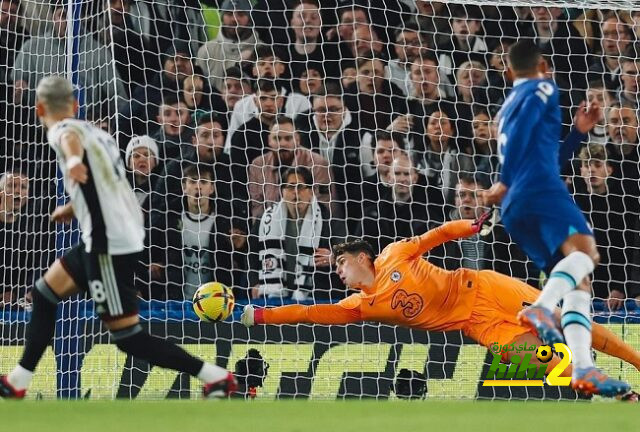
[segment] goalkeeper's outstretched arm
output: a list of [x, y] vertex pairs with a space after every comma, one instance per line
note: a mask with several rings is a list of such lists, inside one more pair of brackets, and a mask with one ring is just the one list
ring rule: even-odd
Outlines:
[[304, 323], [323, 324], [328, 325], [332, 324], [336, 325], [352, 323], [362, 321], [359, 308], [350, 309], [338, 304], [322, 304], [309, 306], [297, 305], [290, 305], [272, 308], [256, 308], [251, 305], [245, 306], [241, 319], [242, 323], [249, 327], [258, 324], [291, 324]]
[[490, 230], [495, 222], [491, 217], [494, 210], [490, 210], [475, 220], [466, 219], [448, 222], [421, 235], [410, 239], [415, 245], [415, 250], [413, 254], [415, 256], [424, 254], [430, 250], [446, 242], [460, 238], [465, 238], [475, 234], [486, 228]]

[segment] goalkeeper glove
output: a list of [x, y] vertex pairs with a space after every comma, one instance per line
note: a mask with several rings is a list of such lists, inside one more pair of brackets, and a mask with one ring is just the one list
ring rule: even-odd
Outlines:
[[499, 213], [493, 206], [489, 211], [485, 212], [472, 223], [472, 226], [474, 233], [480, 233], [481, 236], [485, 236], [489, 234], [497, 223], [499, 218]]
[[251, 305], [246, 305], [243, 310], [243, 312], [241, 315], [241, 323], [247, 327], [251, 327], [255, 325], [254, 315], [255, 313], [255, 308]]

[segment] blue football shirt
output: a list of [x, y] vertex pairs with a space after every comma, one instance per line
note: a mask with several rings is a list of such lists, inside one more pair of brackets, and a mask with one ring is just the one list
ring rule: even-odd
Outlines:
[[498, 126], [498, 148], [501, 165], [501, 182], [507, 186], [508, 190], [502, 202], [503, 212], [513, 202], [556, 193], [567, 193], [567, 189], [559, 174], [562, 166], [586, 136], [573, 129], [562, 144], [560, 141], [561, 125], [561, 112], [559, 104], [559, 90], [553, 81], [545, 79], [519, 79], [514, 82], [514, 86], [497, 116]]

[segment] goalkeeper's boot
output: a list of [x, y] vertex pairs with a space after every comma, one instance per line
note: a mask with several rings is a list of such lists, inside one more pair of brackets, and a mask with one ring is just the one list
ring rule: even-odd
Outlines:
[[614, 397], [618, 395], [624, 395], [630, 391], [630, 385], [625, 382], [611, 378], [606, 375], [594, 366], [585, 368], [575, 368], [571, 382], [571, 387], [575, 390], [586, 395], [599, 395], [607, 397]]
[[233, 373], [229, 372], [226, 377], [218, 381], [208, 383], [203, 386], [203, 398], [217, 398], [228, 397], [235, 393], [237, 389], [238, 385], [237, 381]]
[[537, 306], [529, 306], [518, 313], [518, 321], [524, 326], [534, 331], [544, 344], [553, 346], [556, 343], [564, 343], [564, 337], [562, 333], [558, 328], [552, 312], [543, 307]]
[[9, 383], [7, 379], [7, 375], [2, 375], [0, 378], [0, 398], [11, 399], [23, 399], [26, 394], [26, 390], [17, 390]]

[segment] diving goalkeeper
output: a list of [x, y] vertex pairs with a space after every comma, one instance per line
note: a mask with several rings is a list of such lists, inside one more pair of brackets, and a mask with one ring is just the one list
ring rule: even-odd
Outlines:
[[[241, 319], [244, 325], [309, 323], [322, 324], [344, 324], [365, 321], [374, 321], [428, 331], [447, 331], [462, 330], [463, 334], [488, 348], [493, 344], [515, 344], [542, 345], [541, 340], [529, 329], [520, 324], [516, 317], [518, 312], [537, 298], [539, 291], [521, 281], [490, 270], [477, 271], [463, 268], [453, 271], [444, 270], [423, 259], [424, 253], [447, 241], [470, 236], [492, 226], [487, 212], [477, 220], [460, 220], [446, 223], [424, 234], [393, 243], [386, 247], [377, 258], [371, 246], [361, 239], [335, 246], [333, 251], [336, 262], [338, 275], [345, 285], [359, 291], [335, 304], [322, 304], [309, 306], [293, 305], [271, 308], [255, 308], [251, 305], [245, 306]], [[603, 326], [593, 324], [593, 348], [626, 361], [640, 371], [640, 354]], [[551, 370], [561, 359], [555, 354], [546, 371]], [[515, 352], [506, 352], [502, 357], [507, 362]], [[571, 376], [572, 369], [569, 365], [561, 375]], [[539, 362], [535, 357], [531, 362]]]

